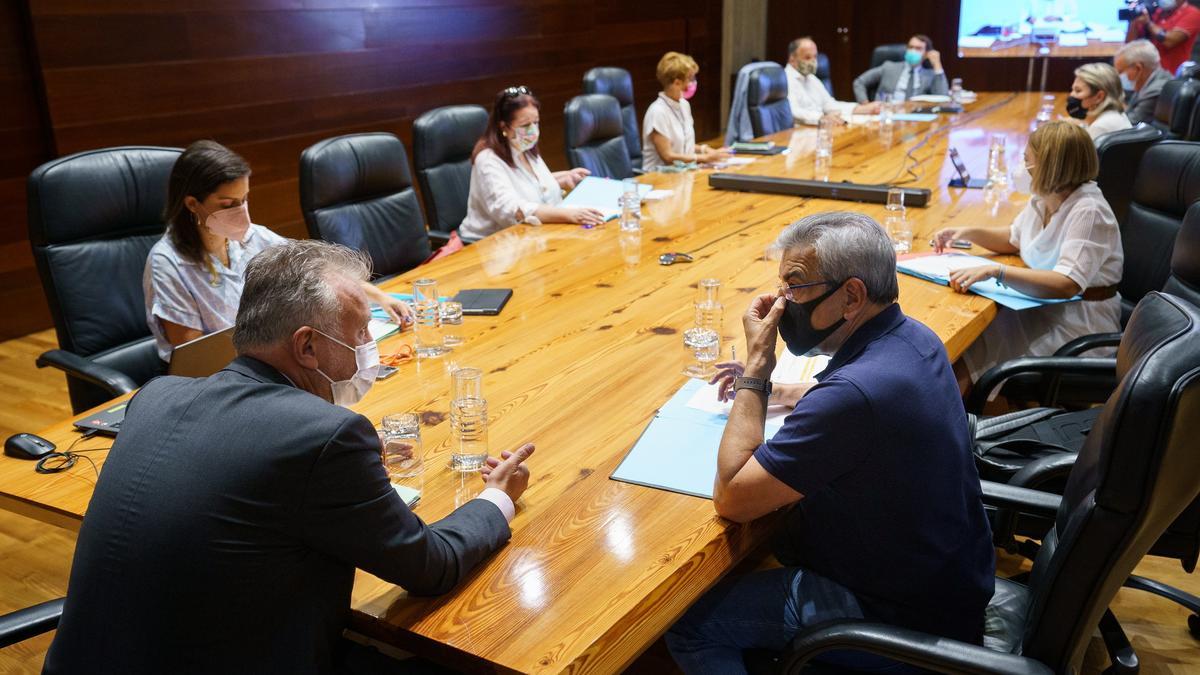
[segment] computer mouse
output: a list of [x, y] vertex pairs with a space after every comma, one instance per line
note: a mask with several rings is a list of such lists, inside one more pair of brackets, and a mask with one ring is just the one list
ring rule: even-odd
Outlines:
[[39, 459], [49, 453], [53, 452], [56, 448], [55, 444], [34, 434], [24, 433], [18, 433], [6, 439], [4, 445], [4, 453], [12, 457], [29, 460]]

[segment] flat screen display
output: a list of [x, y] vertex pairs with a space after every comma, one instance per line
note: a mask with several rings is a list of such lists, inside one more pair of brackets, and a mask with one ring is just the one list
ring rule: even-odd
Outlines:
[[1055, 56], [1078, 58], [1110, 58], [1124, 42], [1128, 24], [1118, 19], [1118, 12], [1128, 6], [1124, 0], [1014, 0], [1010, 2], [991, 0], [962, 0], [959, 26], [958, 55], [964, 58]]

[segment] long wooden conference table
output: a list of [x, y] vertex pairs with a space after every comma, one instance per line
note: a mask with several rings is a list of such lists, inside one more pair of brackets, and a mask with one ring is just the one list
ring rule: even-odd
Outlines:
[[[424, 493], [415, 511], [424, 521], [438, 520], [483, 487], [478, 475], [460, 476], [447, 467], [449, 450], [448, 396], [450, 368], [467, 365], [483, 368], [493, 455], [527, 441], [536, 442], [530, 487], [519, 503], [511, 541], [453, 592], [438, 598], [412, 598], [401, 589], [360, 571], [354, 587], [352, 629], [368, 636], [467, 671], [539, 673], [620, 671], [655, 640], [703, 593], [766, 540], [774, 518], [737, 526], [716, 516], [708, 500], [610, 480], [610, 475], [657, 410], [685, 381], [682, 332], [691, 325], [697, 281], [710, 277], [721, 280], [724, 309], [723, 356], [734, 343], [744, 355], [740, 318], [752, 297], [777, 287], [776, 263], [763, 254], [784, 225], [806, 214], [850, 208], [883, 219], [883, 206], [709, 189], [708, 171], [644, 176], [642, 180], [673, 194], [644, 206], [641, 234], [620, 233], [616, 221], [595, 229], [561, 225], [512, 227], [448, 257], [391, 280], [384, 287], [403, 292], [419, 276], [439, 279], [443, 295], [465, 288], [512, 287], [513, 299], [498, 317], [468, 317], [463, 326], [466, 342], [445, 357], [406, 363], [395, 376], [378, 383], [356, 409], [377, 423], [388, 412], [420, 412], [426, 457]], [[919, 251], [941, 226], [1010, 223], [1026, 197], [945, 187], [953, 169], [945, 159], [949, 145], [957, 147], [974, 173], [984, 175], [989, 135], [1007, 133], [1009, 165], [1018, 159], [1040, 99], [1038, 95], [983, 94], [960, 116], [942, 116], [934, 123], [897, 123], [890, 133], [875, 123], [838, 130], [830, 179], [882, 184], [914, 177], [910, 185], [932, 189], [930, 207], [909, 209]], [[97, 477], [85, 460], [64, 474], [38, 475], [30, 462], [0, 457], [0, 506], [69, 529], [78, 529]], [[992, 301], [901, 275], [900, 302], [904, 311], [933, 328], [955, 360], [996, 314]], [[800, 128], [772, 136], [791, 151], [725, 171], [812, 178], [816, 129]], [[63, 448], [77, 438], [72, 418], [40, 432]], [[659, 253], [689, 251], [696, 262], [660, 266]], [[385, 355], [412, 339], [407, 332], [380, 342]], [[107, 448], [112, 440], [96, 436], [79, 443], [75, 449]], [[105, 452], [88, 453], [102, 469]]]

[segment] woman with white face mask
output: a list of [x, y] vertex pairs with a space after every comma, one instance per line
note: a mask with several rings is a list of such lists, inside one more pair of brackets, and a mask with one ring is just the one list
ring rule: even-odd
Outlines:
[[1075, 77], [1066, 105], [1068, 115], [1076, 119], [1083, 120], [1089, 134], [1093, 140], [1112, 132], [1131, 128], [1132, 124], [1124, 113], [1125, 108], [1124, 95], [1119, 75], [1112, 65], [1105, 63], [1090, 63], [1075, 70]]
[[[165, 222], [169, 223], [166, 234], [149, 250], [143, 281], [147, 322], [156, 340], [157, 353], [163, 361], [170, 361], [174, 347], [207, 334], [233, 327], [243, 287], [245, 267], [258, 252], [287, 241], [267, 228], [251, 222], [249, 213], [250, 167], [241, 156], [214, 141], [198, 141], [190, 145], [174, 163], [169, 179]], [[411, 323], [411, 311], [406, 303], [397, 300], [367, 282], [363, 288], [372, 302], [382, 305], [399, 325]]]
[[997, 316], [975, 343], [964, 353], [962, 362], [972, 381], [998, 362], [1026, 355], [1049, 355], [1070, 340], [1088, 334], [1120, 331], [1120, 301], [1116, 290], [1123, 273], [1123, 252], [1117, 220], [1095, 182], [1099, 164], [1093, 141], [1083, 129], [1066, 120], [1045, 123], [1031, 134], [1014, 183], [1027, 182], [1034, 196], [1009, 227], [946, 228], [934, 234], [935, 250], [941, 252], [953, 239], [967, 240], [1001, 254], [1019, 254], [1026, 267], [992, 264], [957, 270], [951, 274], [950, 285], [954, 290], [965, 293], [972, 284], [989, 278], [1026, 295], [1050, 299], [1068, 299], [1082, 294], [1083, 300], [1018, 311], [998, 308]]
[[540, 155], [538, 144], [540, 133], [540, 103], [526, 86], [508, 87], [498, 94], [489, 117], [488, 126], [474, 147], [467, 214], [458, 231], [464, 241], [474, 241], [515, 224], [572, 223], [591, 226], [603, 223], [603, 216], [597, 209], [561, 206], [563, 191], [571, 189], [590, 173], [583, 168], [552, 173]]

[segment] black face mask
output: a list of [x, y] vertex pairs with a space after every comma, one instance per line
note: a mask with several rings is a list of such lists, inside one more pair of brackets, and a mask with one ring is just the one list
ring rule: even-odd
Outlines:
[[1070, 117], [1081, 120], [1086, 119], [1088, 111], [1083, 107], [1082, 100], [1073, 96], [1069, 96], [1066, 100], [1066, 111]]
[[812, 313], [817, 306], [841, 288], [840, 283], [826, 293], [808, 302], [798, 303], [787, 301], [778, 329], [780, 334], [789, 352], [799, 357], [818, 345], [844, 323], [845, 319], [841, 318], [829, 327], [817, 330], [812, 323]]

